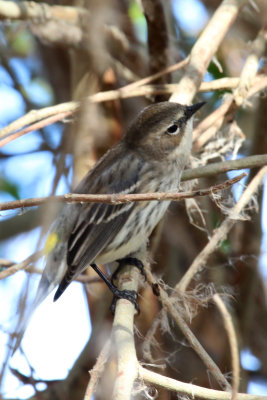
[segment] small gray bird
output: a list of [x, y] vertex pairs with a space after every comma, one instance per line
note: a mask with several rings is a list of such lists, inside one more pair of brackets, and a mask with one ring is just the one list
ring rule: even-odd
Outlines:
[[[169, 205], [170, 201], [144, 201], [114, 205], [102, 203], [65, 204], [60, 214], [52, 226], [46, 245], [47, 260], [33, 305], [23, 320], [16, 336], [15, 351], [18, 347], [28, 322], [34, 310], [54, 288], [58, 286], [54, 299], [57, 300], [72, 281], [87, 268], [91, 265], [118, 297], [125, 297], [136, 304], [136, 298], [130, 293], [120, 292], [95, 265], [102, 264], [124, 259], [137, 251], [147, 240], [153, 229], [163, 216]], [[178, 190], [182, 172], [189, 158], [192, 144], [193, 114], [206, 103], [202, 102], [191, 106], [186, 106], [170, 102], [161, 102], [147, 107], [137, 116], [122, 139], [98, 161], [92, 170], [87, 173], [74, 192], [93, 194], [167, 192]]]

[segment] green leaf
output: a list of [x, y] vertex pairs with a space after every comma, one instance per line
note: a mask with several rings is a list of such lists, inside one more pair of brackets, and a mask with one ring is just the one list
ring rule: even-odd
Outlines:
[[19, 187], [15, 184], [11, 182], [4, 178], [0, 178], [0, 191], [3, 192], [10, 194], [13, 197], [18, 200], [20, 198], [19, 195]]
[[35, 44], [33, 36], [31, 35], [29, 31], [25, 30], [21, 30], [14, 38], [11, 43], [11, 46], [15, 52], [19, 55], [24, 56], [22, 57], [26, 56], [34, 51]]

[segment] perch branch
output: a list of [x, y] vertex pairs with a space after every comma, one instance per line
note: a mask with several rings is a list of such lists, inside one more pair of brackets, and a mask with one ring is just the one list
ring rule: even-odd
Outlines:
[[[117, 300], [112, 332], [117, 351], [117, 358], [118, 362], [117, 369], [117, 375], [113, 391], [113, 400], [130, 400], [134, 383], [138, 376], [138, 364], [134, 340], [134, 316], [136, 312], [134, 305], [127, 300], [123, 299]], [[138, 282], [140, 274], [139, 270], [135, 267], [127, 265], [119, 275], [118, 286], [120, 290], [132, 290], [137, 292], [138, 288]], [[144, 247], [141, 251], [134, 255], [136, 257], [144, 262], [144, 259], [146, 252]]]

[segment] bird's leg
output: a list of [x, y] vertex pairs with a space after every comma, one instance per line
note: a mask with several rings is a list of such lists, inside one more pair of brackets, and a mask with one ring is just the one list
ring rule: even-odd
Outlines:
[[114, 295], [112, 303], [110, 307], [112, 313], [114, 314], [117, 300], [121, 298], [123, 299], [127, 299], [129, 301], [133, 304], [134, 304], [136, 310], [140, 313], [140, 309], [137, 300], [138, 295], [136, 291], [132, 290], [119, 290], [108, 278], [98, 267], [96, 264], [91, 264], [91, 266], [100, 277], [106, 284], [113, 294]]
[[116, 280], [119, 272], [122, 270], [125, 265], [131, 265], [137, 267], [142, 275], [144, 276], [145, 280], [147, 279], [143, 263], [138, 259], [134, 257], [125, 257], [125, 258], [117, 260], [116, 260], [119, 264], [118, 266], [111, 276], [111, 282], [114, 286], [114, 280]]

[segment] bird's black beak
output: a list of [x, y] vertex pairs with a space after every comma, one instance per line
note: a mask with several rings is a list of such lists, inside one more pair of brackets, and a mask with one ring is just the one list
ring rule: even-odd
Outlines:
[[205, 100], [204, 102], [200, 102], [190, 106], [186, 106], [185, 115], [187, 120], [191, 118], [193, 115], [194, 114], [205, 104], [206, 104]]

